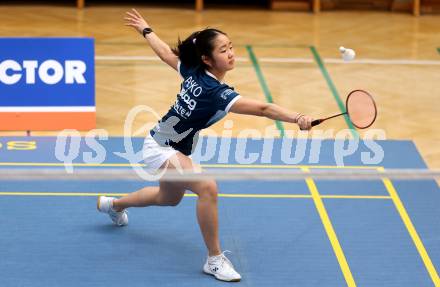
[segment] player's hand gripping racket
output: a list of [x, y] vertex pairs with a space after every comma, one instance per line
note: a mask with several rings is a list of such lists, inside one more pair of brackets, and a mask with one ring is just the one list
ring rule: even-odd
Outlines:
[[355, 90], [350, 92], [346, 100], [346, 112], [334, 115], [326, 118], [318, 119], [311, 122], [312, 126], [316, 126], [329, 119], [337, 117], [344, 115], [347, 115], [354, 126], [359, 129], [364, 129], [369, 127], [373, 124], [376, 119], [377, 115], [377, 110], [375, 102], [372, 96], [367, 92], [363, 90]]

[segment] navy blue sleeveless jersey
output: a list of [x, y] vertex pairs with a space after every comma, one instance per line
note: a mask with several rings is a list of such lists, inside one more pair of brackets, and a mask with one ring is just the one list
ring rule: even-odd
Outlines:
[[198, 135], [201, 130], [210, 126], [224, 117], [228, 112], [230, 108], [240, 96], [233, 88], [217, 80], [215, 76], [202, 68], [188, 68], [179, 62], [178, 67], [179, 72], [183, 79], [180, 91], [175, 102], [170, 109], [150, 132], [151, 135], [160, 146], [170, 146], [186, 155], [190, 155], [193, 151], [198, 139]]

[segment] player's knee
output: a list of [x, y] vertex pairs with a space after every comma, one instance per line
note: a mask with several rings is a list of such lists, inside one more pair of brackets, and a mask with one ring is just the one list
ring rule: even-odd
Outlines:
[[218, 194], [218, 190], [217, 185], [215, 181], [207, 181], [203, 183], [201, 194], [202, 194], [206, 197], [212, 200], [217, 200]]

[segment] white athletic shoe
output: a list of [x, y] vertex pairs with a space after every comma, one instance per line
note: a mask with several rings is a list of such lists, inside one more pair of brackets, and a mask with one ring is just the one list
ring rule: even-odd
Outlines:
[[206, 262], [203, 267], [203, 271], [207, 274], [213, 275], [217, 279], [222, 281], [237, 282], [241, 280], [241, 275], [237, 272], [235, 270], [232, 264], [228, 258], [224, 254], [226, 251], [217, 256], [208, 257]]
[[107, 213], [110, 217], [115, 225], [120, 226], [124, 226], [128, 224], [128, 217], [127, 212], [125, 209], [119, 212], [116, 212], [113, 208], [113, 200], [116, 199], [112, 197], [100, 196], [99, 195], [97, 202], [97, 207], [98, 211], [105, 213]]

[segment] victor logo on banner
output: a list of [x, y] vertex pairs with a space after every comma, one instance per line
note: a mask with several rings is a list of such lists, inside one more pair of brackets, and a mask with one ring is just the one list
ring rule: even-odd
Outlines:
[[95, 127], [95, 85], [94, 62], [94, 40], [90, 38], [0, 38], [0, 130], [58, 130], [68, 128], [72, 129], [87, 130]]
[[64, 77], [64, 82], [67, 84], [85, 84], [86, 80], [84, 74], [86, 71], [86, 65], [84, 61], [76, 60], [70, 60], [60, 63], [55, 60], [47, 60], [39, 64], [39, 61], [29, 60], [25, 60], [21, 64], [13, 60], [5, 60], [0, 63], [0, 82], [9, 85], [17, 84], [20, 80], [24, 80], [26, 84], [36, 84], [36, 77], [43, 83], [52, 85], [60, 82]]

